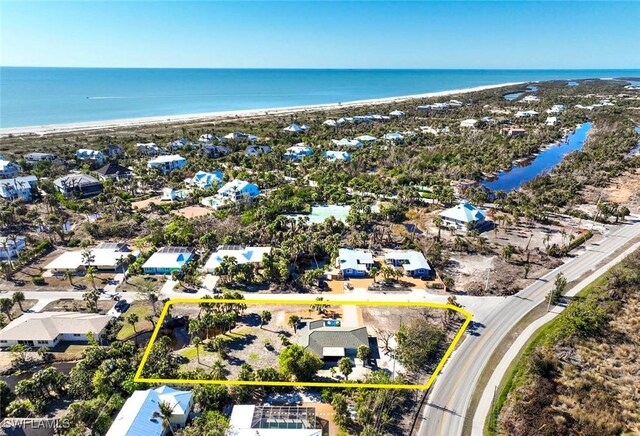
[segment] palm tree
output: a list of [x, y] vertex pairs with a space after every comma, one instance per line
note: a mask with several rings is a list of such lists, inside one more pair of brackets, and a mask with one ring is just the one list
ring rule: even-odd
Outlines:
[[196, 337], [193, 338], [192, 343], [194, 346], [196, 351], [198, 364], [200, 361], [199, 348], [202, 342], [201, 338], [196, 336]]
[[21, 312], [24, 312], [24, 308], [23, 308], [22, 304], [25, 300], [25, 296], [23, 292], [19, 291], [18, 291], [13, 294], [12, 299], [13, 303], [18, 304], [19, 308], [20, 308]]
[[87, 268], [85, 275], [91, 280], [92, 286], [95, 291], [97, 291], [97, 288], [95, 284], [95, 274], [97, 273], [97, 269], [95, 267], [91, 266]]
[[260, 314], [259, 316], [260, 318], [260, 328], [262, 328], [265, 324], [269, 323], [272, 318], [272, 316], [271, 312], [267, 310], [263, 310]]
[[179, 403], [175, 403], [173, 407], [167, 402], [163, 401], [158, 404], [161, 419], [162, 417], [162, 425], [170, 436], [174, 434], [173, 429], [171, 423], [171, 417], [173, 413], [174, 407]]
[[288, 325], [293, 328], [294, 334], [297, 332], [297, 328], [300, 321], [300, 317], [296, 315], [291, 315], [288, 319]]
[[64, 272], [63, 277], [64, 279], [68, 280], [71, 286], [74, 287], [73, 280], [73, 272], [68, 270]]
[[438, 228], [438, 235], [437, 237], [439, 241], [441, 236], [441, 231], [443, 222], [441, 217], [438, 215], [434, 217], [433, 220], [434, 225]]
[[373, 278], [373, 282], [376, 283], [376, 278], [380, 271], [380, 270], [378, 267], [374, 266], [372, 266], [369, 271], [370, 276]]
[[150, 314], [148, 315], [146, 315], [144, 319], [152, 324], [152, 327], [154, 331], [155, 329], [155, 324], [154, 315]]
[[92, 251], [87, 249], [83, 251], [82, 250], [81, 257], [83, 262], [87, 267], [91, 267], [91, 266], [95, 260], [95, 256], [92, 252]]

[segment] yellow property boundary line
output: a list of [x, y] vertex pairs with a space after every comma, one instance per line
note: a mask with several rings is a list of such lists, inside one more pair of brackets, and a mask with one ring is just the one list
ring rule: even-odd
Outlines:
[[[429, 389], [464, 333], [472, 318], [472, 314], [467, 310], [448, 304], [425, 302], [390, 302], [358, 301], [300, 300], [279, 300], [275, 299], [261, 300], [207, 299], [172, 299], [165, 304], [150, 340], [134, 378], [134, 382], [162, 384], [206, 384], [229, 385], [278, 386], [303, 387], [374, 388], [399, 389]], [[424, 385], [390, 384], [360, 383], [301, 382], [246, 381], [234, 380], [216, 380], [202, 379], [198, 380], [180, 379], [146, 378], [142, 377], [142, 372], [161, 327], [170, 307], [174, 304], [199, 304], [201, 303], [223, 303], [258, 304], [313, 305], [317, 304], [330, 305], [383, 306], [410, 307], [430, 307], [453, 310], [465, 316], [465, 320], [433, 373]]]

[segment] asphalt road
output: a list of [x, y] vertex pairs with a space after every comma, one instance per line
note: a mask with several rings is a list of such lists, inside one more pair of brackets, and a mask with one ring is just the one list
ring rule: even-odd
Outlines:
[[517, 294], [506, 298], [487, 314], [474, 314], [474, 327], [468, 331], [463, 342], [452, 355], [434, 384], [424, 409], [419, 434], [423, 436], [445, 435], [450, 436], [461, 434], [471, 398], [480, 375], [494, 350], [511, 329], [531, 310], [543, 301], [552, 288], [556, 277], [561, 271], [570, 282], [591, 271], [595, 271], [597, 265], [629, 241], [640, 234], [640, 222], [611, 226], [608, 235], [598, 244], [593, 244], [584, 252], [539, 279], [534, 283]]

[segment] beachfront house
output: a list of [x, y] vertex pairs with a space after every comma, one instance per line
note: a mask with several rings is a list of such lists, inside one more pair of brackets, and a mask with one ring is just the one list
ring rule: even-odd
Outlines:
[[366, 277], [374, 263], [372, 253], [366, 250], [349, 248], [340, 248], [339, 251], [336, 266], [340, 269], [341, 273], [344, 278], [359, 278]]
[[273, 248], [266, 246], [262, 247], [238, 246], [222, 245], [217, 247], [216, 251], [211, 254], [204, 267], [205, 273], [215, 274], [216, 270], [220, 265], [225, 257], [230, 257], [235, 259], [237, 264], [252, 264], [257, 267], [262, 263], [265, 254], [270, 254]]
[[148, 258], [142, 266], [144, 274], [157, 275], [169, 275], [174, 271], [180, 271], [182, 267], [192, 260], [193, 256], [193, 252], [192, 248], [186, 247], [162, 247]]
[[137, 143], [135, 147], [142, 154], [149, 156], [157, 156], [161, 155], [166, 154], [165, 150], [158, 146], [156, 143], [151, 142], [149, 143]]
[[68, 271], [73, 272], [85, 270], [90, 267], [95, 267], [98, 271], [115, 272], [125, 272], [130, 258], [138, 258], [139, 252], [135, 251], [131, 251], [127, 244], [123, 243], [114, 243], [106, 242], [98, 245], [94, 248], [89, 250], [86, 256], [86, 251], [68, 251], [61, 254], [44, 267], [45, 270], [49, 271], [53, 274], [60, 274]]
[[155, 169], [159, 171], [163, 174], [167, 174], [177, 169], [184, 168], [187, 164], [187, 160], [179, 155], [162, 155], [164, 156], [159, 156], [147, 162], [147, 166], [152, 169]]
[[452, 227], [460, 231], [466, 231], [472, 229], [477, 229], [483, 226], [485, 222], [486, 215], [483, 211], [466, 201], [463, 201], [454, 207], [445, 210], [439, 214], [444, 227]]
[[46, 161], [53, 162], [58, 158], [55, 154], [49, 153], [31, 152], [33, 153], [28, 153], [23, 156], [26, 162], [33, 164], [37, 163], [41, 161]]
[[234, 405], [229, 420], [229, 427], [225, 436], [320, 436], [324, 434], [320, 423], [317, 419], [315, 408], [307, 406], [274, 406], [266, 404], [261, 406], [257, 405]]
[[102, 183], [95, 178], [86, 174], [68, 174], [68, 175], [60, 177], [54, 180], [54, 185], [58, 191], [62, 193], [66, 197], [86, 198], [97, 195], [102, 191], [103, 187]]
[[363, 143], [357, 139], [352, 139], [342, 138], [344, 139], [336, 140], [331, 140], [331, 142], [335, 145], [345, 147], [362, 147]]
[[[154, 389], [134, 391], [126, 401], [107, 432], [105, 436], [164, 436], [168, 434], [174, 434], [176, 430], [184, 428], [190, 416], [194, 403], [192, 392], [179, 390], [164, 385]], [[170, 407], [171, 413], [168, 419], [169, 428], [160, 409], [160, 404], [165, 404]]]
[[111, 316], [92, 313], [68, 312], [40, 312], [38, 313], [25, 313], [12, 321], [0, 331], [0, 348], [5, 348], [19, 344], [31, 347], [40, 347], [53, 348], [63, 342], [86, 343], [91, 333], [100, 342], [107, 326], [112, 319]]
[[305, 132], [306, 129], [296, 123], [293, 123], [283, 129], [283, 131], [290, 133], [301, 133]]
[[10, 201], [18, 199], [21, 199], [27, 202], [31, 201], [33, 193], [36, 191], [37, 177], [32, 175], [28, 175], [26, 176], [21, 176], [8, 179], [4, 179], [0, 180], [0, 197]]
[[95, 171], [95, 172], [102, 181], [109, 180], [126, 180], [130, 179], [132, 175], [132, 171], [128, 168], [123, 166], [116, 163], [109, 163]]
[[405, 113], [402, 111], [398, 110], [394, 110], [389, 113], [389, 116], [393, 117], [400, 118], [405, 116]]
[[344, 357], [355, 358], [357, 354], [357, 349], [361, 346], [369, 346], [369, 340], [366, 326], [344, 326], [334, 320], [318, 319], [320, 320], [310, 320], [304, 323], [304, 326], [297, 331], [298, 343], [308, 351], [312, 352], [326, 361], [331, 361], [335, 362]]
[[0, 156], [0, 179], [6, 179], [13, 178], [19, 175], [22, 169], [19, 165], [13, 162], [6, 160]]
[[189, 149], [193, 147], [193, 142], [185, 138], [179, 138], [179, 139], [172, 141], [167, 144], [167, 148], [172, 151], [177, 151], [183, 149]]
[[83, 162], [87, 162], [88, 161], [96, 164], [97, 165], [102, 165], [106, 159], [106, 155], [100, 151], [91, 149], [78, 149], [75, 154], [76, 159]]
[[26, 247], [26, 238], [23, 236], [17, 236], [13, 237], [9, 236], [0, 236], [0, 260], [5, 260], [18, 258], [21, 251], [23, 251]]
[[284, 158], [287, 160], [301, 160], [305, 157], [314, 154], [311, 148], [305, 145], [301, 144], [297, 144], [288, 148], [284, 154]]
[[351, 158], [351, 154], [347, 152], [341, 151], [330, 150], [328, 151], [323, 152], [323, 157], [325, 157], [328, 161], [332, 162], [339, 161], [349, 161]]
[[251, 142], [255, 142], [258, 138], [256, 135], [248, 134], [240, 132], [233, 132], [228, 134], [223, 137], [224, 139], [236, 141], [245, 140]]
[[270, 146], [266, 145], [249, 145], [251, 146], [247, 146], [244, 152], [245, 156], [255, 157], [258, 156], [271, 153], [272, 150]]
[[392, 132], [385, 134], [383, 137], [384, 140], [389, 142], [400, 143], [404, 141], [404, 136], [398, 132]]
[[218, 187], [222, 183], [223, 175], [222, 171], [207, 172], [203, 171], [199, 171], [191, 178], [185, 179], [185, 183], [188, 185], [197, 187], [201, 189], [208, 189], [214, 187]]
[[339, 124], [335, 121], [337, 120], [329, 119], [325, 121], [324, 120], [323, 125], [330, 127], [337, 127], [338, 125]]
[[450, 104], [446, 103], [434, 103], [432, 104], [420, 105], [416, 107], [416, 110], [429, 112], [430, 111], [443, 111], [448, 109]]
[[385, 263], [401, 269], [405, 276], [414, 277], [429, 277], [432, 273], [431, 267], [422, 253], [414, 250], [393, 250], [385, 253], [384, 257]]
[[124, 156], [124, 151], [121, 145], [117, 144], [108, 144], [105, 148], [105, 155], [111, 159], [116, 159], [120, 157]]

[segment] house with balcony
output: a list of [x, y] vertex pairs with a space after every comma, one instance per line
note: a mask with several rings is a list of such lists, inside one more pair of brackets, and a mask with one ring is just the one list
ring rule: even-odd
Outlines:
[[55, 179], [53, 183], [57, 190], [62, 193], [66, 197], [87, 198], [97, 195], [102, 192], [103, 186], [101, 182], [95, 178], [86, 174], [77, 173], [79, 174], [69, 174]]
[[439, 214], [444, 227], [452, 227], [457, 230], [462, 231], [466, 231], [470, 229], [477, 229], [483, 226], [485, 222], [486, 217], [486, 213], [466, 201], [464, 201], [453, 207], [445, 210]]
[[91, 149], [78, 149], [75, 154], [76, 159], [79, 161], [86, 162], [95, 163], [95, 165], [103, 165], [106, 159], [106, 155], [100, 151]]
[[149, 168], [157, 170], [163, 174], [167, 174], [175, 170], [183, 168], [187, 165], [187, 160], [179, 155], [162, 155], [148, 161], [147, 165]]
[[21, 176], [8, 179], [4, 179], [0, 180], [0, 197], [10, 201], [18, 199], [21, 199], [27, 202], [31, 201], [34, 192], [36, 191], [37, 177], [32, 175], [28, 175], [26, 176]]
[[0, 179], [6, 179], [13, 178], [19, 175], [22, 169], [19, 165], [13, 162], [6, 160], [0, 156]]
[[8, 236], [0, 236], [0, 260], [5, 260], [18, 258], [21, 251], [23, 251], [26, 247], [26, 238], [23, 236], [10, 237]]

